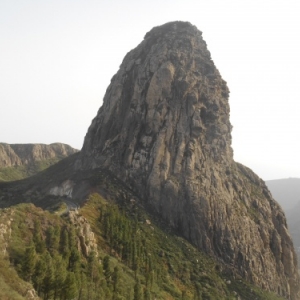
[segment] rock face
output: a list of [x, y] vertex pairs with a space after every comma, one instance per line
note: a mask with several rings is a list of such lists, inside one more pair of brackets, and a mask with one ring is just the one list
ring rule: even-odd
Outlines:
[[94, 252], [96, 256], [98, 256], [97, 243], [94, 232], [91, 229], [91, 227], [87, 219], [80, 215], [79, 215], [77, 210], [70, 210], [68, 214], [70, 221], [75, 227], [78, 233], [79, 238], [78, 249], [80, 251], [87, 257], [92, 252]]
[[11, 223], [12, 225], [14, 211], [12, 210], [5, 212], [5, 214], [4, 215], [1, 211], [0, 214], [0, 221], [1, 219], [0, 226], [0, 255], [3, 255], [5, 258], [7, 255], [7, 249], [11, 235]]
[[233, 161], [233, 152], [231, 148], [231, 125], [229, 119], [228, 88], [215, 66], [199, 31], [189, 23], [181, 22], [172, 22], [153, 29], [147, 33], [142, 43], [126, 55], [119, 70], [113, 78], [104, 98], [104, 102], [88, 131], [80, 157], [76, 163], [76, 169], [106, 168], [121, 179], [137, 193], [149, 209], [158, 214], [182, 235], [202, 250], [213, 256], [226, 265], [229, 270], [262, 287], [292, 299], [297, 299], [297, 292], [299, 281], [297, 270], [297, 261], [283, 211], [273, 199], [263, 181], [247, 168]]
[[47, 145], [43, 144], [10, 144], [0, 143], [0, 181], [14, 181], [29, 177], [43, 170], [56, 163], [62, 159], [75, 153], [79, 150], [74, 149], [68, 145], [59, 143]]
[[[293, 238], [294, 245], [296, 249], [296, 252], [298, 256], [298, 262], [300, 258], [300, 219], [299, 215], [300, 211], [300, 200], [296, 206], [292, 209], [287, 211], [286, 214], [287, 220], [292, 238]], [[298, 268], [300, 269], [300, 267], [298, 264]]]
[[74, 149], [68, 145], [59, 143], [49, 144], [51, 145], [39, 144], [12, 144], [0, 143], [0, 168], [17, 166], [26, 165], [40, 161], [45, 160], [57, 158], [61, 159], [75, 153], [79, 150]]

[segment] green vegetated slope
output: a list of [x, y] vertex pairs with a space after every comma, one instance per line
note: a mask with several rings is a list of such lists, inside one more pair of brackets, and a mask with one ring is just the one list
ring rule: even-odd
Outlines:
[[53, 165], [65, 157], [54, 157], [56, 158], [46, 159], [41, 161], [37, 161], [30, 164], [17, 166], [7, 167], [0, 168], [0, 181], [11, 181], [23, 179], [36, 174], [44, 170], [50, 166]]
[[0, 181], [11, 181], [23, 179], [36, 174], [63, 159], [73, 154], [79, 151], [66, 144], [58, 143], [53, 143], [48, 145], [44, 144], [14, 144], [0, 143]]
[[18, 274], [14, 265], [10, 263], [10, 261], [7, 250], [8, 245], [9, 241], [12, 236], [11, 226], [12, 222], [12, 212], [16, 209], [4, 209], [0, 211], [0, 299], [14, 299], [18, 300], [21, 299], [25, 299], [29, 292], [33, 290], [31, 283], [23, 280]]
[[[48, 212], [36, 207], [32, 204], [22, 204], [1, 210], [2, 245], [8, 244], [1, 250], [0, 263], [0, 299], [24, 299], [33, 286], [41, 299], [144, 299], [237, 299], [238, 294], [243, 299], [282, 299], [262, 291], [222, 271], [222, 266], [217, 264], [210, 258], [201, 253], [186, 241], [168, 230], [158, 229], [164, 224], [159, 224], [143, 211], [135, 201], [131, 201], [115, 204], [107, 201], [97, 194], [92, 194], [77, 214], [72, 212], [73, 217]], [[80, 218], [89, 223], [97, 241], [97, 251], [88, 251], [83, 247], [85, 238], [80, 227], [73, 219]]]

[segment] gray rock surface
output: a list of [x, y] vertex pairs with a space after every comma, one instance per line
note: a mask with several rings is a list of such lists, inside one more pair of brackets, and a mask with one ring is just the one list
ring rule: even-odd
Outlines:
[[[289, 230], [293, 239], [294, 245], [296, 249], [296, 251], [298, 255], [298, 262], [299, 262], [300, 256], [300, 200], [297, 205], [292, 209], [291, 209], [286, 212], [287, 221], [289, 228]], [[298, 264], [298, 268], [300, 269], [299, 263]]]
[[283, 211], [272, 197], [263, 181], [249, 169], [233, 161], [233, 152], [231, 146], [231, 125], [229, 119], [229, 91], [225, 82], [221, 77], [212, 60], [199, 30], [187, 22], [173, 22], [154, 28], [147, 33], [142, 43], [126, 55], [119, 70], [113, 78], [104, 98], [104, 102], [88, 131], [80, 157], [76, 163], [76, 168], [85, 170], [100, 167], [108, 169], [122, 180], [137, 193], [151, 211], [159, 215], [181, 234], [200, 249], [213, 256], [226, 265], [228, 269], [261, 287], [292, 299], [297, 299], [299, 280], [297, 269], [297, 260]]
[[72, 210], [68, 212], [68, 214], [70, 221], [75, 227], [78, 233], [79, 237], [78, 246], [78, 250], [82, 252], [86, 257], [92, 252], [94, 252], [96, 256], [98, 256], [98, 252], [97, 243], [94, 232], [91, 229], [91, 227], [87, 219], [80, 215], [79, 215], [77, 210]]

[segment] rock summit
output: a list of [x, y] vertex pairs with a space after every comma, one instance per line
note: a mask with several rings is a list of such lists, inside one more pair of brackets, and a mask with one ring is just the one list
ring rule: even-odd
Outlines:
[[75, 165], [77, 169], [105, 168], [109, 170], [133, 190], [150, 210], [155, 213], [187, 239], [200, 249], [213, 256], [233, 272], [263, 288], [292, 299], [296, 299], [299, 280], [297, 269], [297, 260], [283, 211], [272, 197], [264, 182], [248, 168], [234, 161], [231, 145], [231, 124], [229, 118], [230, 112], [228, 100], [229, 90], [212, 60], [201, 32], [194, 26], [187, 22], [172, 22], [152, 29], [138, 46], [126, 55], [118, 71], [113, 77], [105, 95], [103, 104], [88, 130], [82, 151]]

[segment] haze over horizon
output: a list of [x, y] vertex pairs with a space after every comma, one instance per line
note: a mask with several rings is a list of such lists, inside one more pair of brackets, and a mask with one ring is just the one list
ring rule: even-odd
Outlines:
[[0, 142], [13, 143], [45, 143], [62, 142], [80, 149], [89, 126], [102, 104], [103, 97], [112, 77], [117, 71], [125, 55], [142, 41], [145, 34], [154, 27], [175, 20], [189, 21], [202, 31], [215, 64], [231, 91], [229, 100], [231, 116], [234, 156], [235, 160], [247, 166], [265, 180], [294, 177], [300, 179], [300, 143], [298, 139], [300, 131], [300, 91], [298, 86], [300, 65], [300, 43], [296, 40], [300, 33], [300, 3], [296, 1], [220, 1], [159, 1], [143, 2], [133, 0], [108, 2], [91, 0], [83, 1], [56, 0], [42, 1], [33, 0], [23, 1], [11, 1], [5, 0], [0, 2], [0, 36], [2, 43], [0, 59], [0, 97], [2, 104], [0, 123]]

